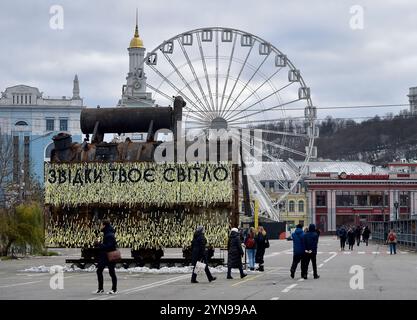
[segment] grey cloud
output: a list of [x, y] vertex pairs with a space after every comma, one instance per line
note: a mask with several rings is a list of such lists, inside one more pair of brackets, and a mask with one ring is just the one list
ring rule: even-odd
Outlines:
[[[205, 26], [227, 26], [251, 32], [270, 42], [289, 56], [302, 73], [307, 84], [311, 87], [314, 103], [319, 106], [363, 104], [406, 103], [408, 87], [417, 84], [417, 60], [414, 55], [417, 50], [417, 4], [414, 0], [362, 1], [277, 1], [271, 0], [261, 1], [201, 1], [75, 1], [63, 0], [58, 3], [64, 7], [65, 19], [65, 29], [57, 31], [49, 28], [49, 9], [56, 1], [19, 1], [3, 0], [0, 6], [0, 37], [2, 44], [0, 55], [0, 89], [19, 83], [25, 83], [36, 86], [47, 95], [70, 95], [73, 75], [79, 73], [82, 95], [88, 105], [114, 105], [119, 98], [121, 86], [124, 82], [128, 66], [127, 47], [133, 33], [135, 8], [139, 7], [140, 33], [148, 50], [152, 49], [170, 37], [188, 30]], [[349, 28], [350, 6], [356, 4], [363, 5], [365, 12], [365, 30], [354, 31]], [[345, 110], [320, 112], [320, 117], [331, 112], [336, 116], [354, 116], [358, 111]], [[361, 114], [370, 115], [391, 111], [398, 112], [400, 108], [364, 110]]]

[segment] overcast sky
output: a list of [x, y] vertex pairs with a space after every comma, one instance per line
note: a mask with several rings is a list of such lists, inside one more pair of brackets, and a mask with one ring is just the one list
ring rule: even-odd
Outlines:
[[[0, 4], [0, 91], [15, 84], [25, 84], [38, 87], [45, 95], [59, 96], [72, 94], [72, 80], [75, 73], [79, 75], [81, 94], [87, 106], [111, 106], [117, 103], [128, 69], [127, 47], [134, 31], [135, 9], [139, 8], [139, 26], [141, 36], [147, 49], [153, 49], [166, 39], [185, 31], [201, 27], [214, 26], [230, 27], [250, 32], [270, 42], [287, 55], [300, 70], [307, 84], [311, 88], [313, 103], [318, 106], [335, 106], [408, 103], [407, 95], [409, 86], [417, 86], [417, 0], [386, 0], [382, 1], [340, 0], [300, 0], [282, 1], [278, 0], [236, 1], [214, 0], [186, 0], [73, 1], [62, 0], [46, 1], [2, 0]], [[382, 115], [390, 111], [396, 113], [402, 108], [361, 110], [321, 111], [319, 117], [330, 114], [336, 117], [352, 117], [378, 114]], [[50, 7], [56, 3], [64, 8], [64, 30], [50, 29]], [[352, 30], [349, 24], [353, 14], [349, 10], [355, 4], [364, 8], [364, 29]]]

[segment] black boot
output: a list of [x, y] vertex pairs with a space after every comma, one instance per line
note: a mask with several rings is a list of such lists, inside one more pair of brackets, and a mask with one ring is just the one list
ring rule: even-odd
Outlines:
[[193, 273], [191, 279], [191, 283], [198, 283], [197, 279], [196, 281], [197, 275], [194, 273]]

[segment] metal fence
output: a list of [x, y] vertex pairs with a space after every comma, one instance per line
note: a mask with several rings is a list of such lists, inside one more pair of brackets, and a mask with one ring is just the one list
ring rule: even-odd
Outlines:
[[417, 220], [401, 220], [385, 222], [371, 222], [371, 234], [372, 240], [379, 242], [386, 242], [389, 232], [392, 228], [396, 232], [397, 236], [397, 244], [406, 247], [410, 249], [417, 250], [417, 235], [416, 228]]

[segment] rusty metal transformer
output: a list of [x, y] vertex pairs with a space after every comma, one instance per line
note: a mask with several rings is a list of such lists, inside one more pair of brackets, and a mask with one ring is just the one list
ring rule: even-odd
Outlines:
[[[50, 162], [45, 163], [46, 247], [72, 247], [91, 248], [100, 235], [98, 230], [99, 222], [105, 218], [109, 218], [114, 226], [119, 247], [131, 248], [136, 252], [150, 251], [154, 252], [169, 247], [185, 248], [190, 245], [194, 230], [197, 225], [205, 226], [207, 241], [213, 247], [226, 247], [229, 227], [238, 225], [238, 186], [239, 168], [229, 161], [212, 163], [153, 163], [154, 150], [163, 142], [156, 140], [155, 131], [166, 128], [176, 134], [176, 123], [182, 119], [182, 108], [186, 105], [180, 96], [174, 99], [174, 107], [124, 108], [108, 108], [86, 109], [82, 111], [80, 122], [82, 132], [87, 135], [83, 143], [73, 143], [70, 135], [61, 132], [53, 138], [54, 144]], [[113, 133], [131, 133], [134, 132], [147, 132], [147, 140], [142, 142], [134, 142], [127, 138], [122, 142], [104, 142], [104, 134]], [[88, 136], [92, 135], [91, 144]]]

